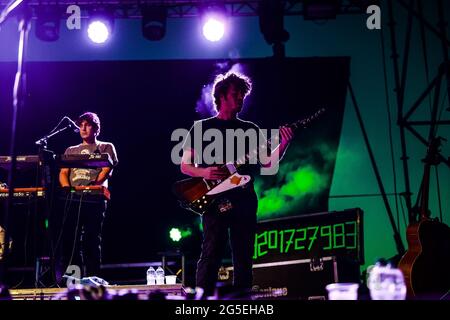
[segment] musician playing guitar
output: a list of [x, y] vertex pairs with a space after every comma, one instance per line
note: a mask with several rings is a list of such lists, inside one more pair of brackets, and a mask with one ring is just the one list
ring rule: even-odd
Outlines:
[[[189, 139], [185, 140], [181, 165], [181, 170], [184, 174], [194, 177], [201, 177], [207, 182], [228, 178], [231, 170], [223, 165], [240, 159], [243, 155], [237, 147], [240, 141], [245, 147], [245, 152], [249, 151], [250, 143], [244, 134], [232, 136], [226, 133], [231, 129], [235, 132], [260, 132], [258, 126], [251, 122], [239, 119], [238, 115], [242, 108], [244, 100], [251, 90], [251, 82], [247, 77], [234, 73], [217, 76], [212, 93], [214, 102], [218, 113], [215, 117], [195, 122], [189, 133]], [[203, 240], [201, 254], [197, 264], [196, 279], [196, 286], [204, 289], [204, 294], [208, 296], [213, 294], [222, 257], [225, 250], [229, 234], [234, 269], [233, 284], [236, 290], [248, 291], [252, 285], [252, 260], [256, 223], [257, 199], [252, 180], [248, 183], [224, 192], [213, 203], [202, 216], [203, 234]], [[260, 166], [268, 167], [277, 164], [286, 150], [293, 136], [292, 128], [280, 127], [280, 144], [269, 155], [265, 152], [259, 152], [258, 157]], [[198, 151], [197, 146], [207, 132], [214, 133], [221, 132], [222, 141], [214, 141], [215, 145], [220, 147], [212, 153], [214, 157], [212, 162], [205, 159], [208, 155], [208, 147]], [[249, 165], [239, 166], [238, 173], [253, 176], [254, 169], [260, 167], [254, 162], [248, 161]], [[267, 145], [267, 141], [258, 141], [258, 147], [262, 142]]]
[[[60, 212], [62, 217], [61, 226], [57, 233], [56, 250], [60, 249], [59, 256], [56, 267], [56, 277], [59, 282], [64, 282], [61, 278], [68, 265], [79, 265], [83, 276], [99, 276], [101, 260], [101, 230], [106, 211], [106, 201], [102, 199], [96, 201], [84, 202], [79, 199], [72, 199], [69, 192], [63, 204], [65, 208]], [[118, 162], [115, 146], [111, 143], [97, 140], [101, 127], [99, 118], [96, 113], [86, 112], [80, 116], [76, 122], [82, 141], [79, 145], [72, 146], [66, 149], [65, 155], [88, 154], [102, 154], [107, 153], [111, 158], [114, 167]], [[112, 167], [102, 168], [61, 168], [59, 176], [60, 187], [92, 186], [108, 186], [108, 180], [112, 173]]]

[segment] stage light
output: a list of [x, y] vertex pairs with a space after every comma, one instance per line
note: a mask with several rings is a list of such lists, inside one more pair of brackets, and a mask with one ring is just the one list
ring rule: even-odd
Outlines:
[[212, 42], [216, 42], [222, 39], [228, 30], [227, 21], [227, 13], [226, 8], [222, 5], [212, 5], [200, 8], [201, 22], [201, 26], [203, 35], [207, 40]]
[[172, 228], [169, 233], [170, 239], [175, 242], [179, 242], [182, 237], [181, 232], [178, 228]]
[[364, 13], [365, 13], [368, 6], [374, 5], [381, 6], [381, 0], [348, 0], [348, 2], [346, 5], [347, 8], [351, 8], [353, 7], [358, 8]]
[[174, 227], [170, 229], [169, 234], [170, 239], [174, 242], [179, 242], [184, 238], [186, 238], [192, 235], [192, 231], [191, 228], [180, 228]]
[[167, 7], [158, 7], [144, 6], [141, 8], [142, 18], [142, 30], [143, 36], [147, 39], [151, 41], [158, 41], [162, 39], [165, 35], [166, 31], [167, 17]]
[[92, 42], [99, 44], [105, 43], [110, 37], [112, 33], [114, 24], [114, 19], [112, 14], [105, 10], [97, 9], [97, 10], [90, 12], [90, 17], [87, 30], [88, 36]]
[[304, 19], [307, 20], [335, 19], [340, 7], [342, 0], [306, 0], [303, 5], [304, 11]]
[[55, 5], [43, 5], [36, 8], [36, 16], [37, 16], [35, 28], [35, 34], [37, 38], [43, 41], [49, 41], [47, 42], [55, 41], [59, 39], [60, 24], [60, 20], [62, 15], [59, 7]]
[[225, 32], [225, 25], [223, 21], [216, 17], [212, 16], [211, 16], [206, 19], [206, 20], [203, 26], [203, 34], [208, 41], [214, 42], [219, 41], [223, 36]]
[[101, 21], [96, 21], [89, 22], [88, 31], [88, 35], [91, 40], [95, 43], [99, 43], [100, 44], [106, 42], [106, 41], [109, 37], [109, 31], [105, 23]]
[[284, 42], [288, 41], [290, 36], [288, 32], [284, 28], [284, 4], [279, 0], [264, 0], [259, 3], [258, 11], [259, 17], [259, 22], [260, 30], [264, 37], [267, 43], [273, 46], [274, 56], [277, 57], [285, 57]]

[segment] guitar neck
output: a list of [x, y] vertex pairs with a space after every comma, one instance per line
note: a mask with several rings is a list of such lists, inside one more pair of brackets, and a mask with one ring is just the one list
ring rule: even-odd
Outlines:
[[[265, 139], [264, 143], [260, 144], [259, 147], [251, 150], [243, 156], [234, 162], [233, 164], [236, 169], [243, 165], [248, 163], [256, 157], [258, 157], [260, 151], [266, 152], [266, 149], [273, 150], [271, 141]], [[303, 129], [307, 128], [309, 124], [320, 116], [325, 110], [325, 108], [322, 108], [309, 117], [301, 120], [296, 121], [286, 126], [294, 131], [298, 129]], [[279, 144], [280, 139], [278, 139], [277, 148]], [[227, 166], [226, 164], [221, 167], [224, 168]]]
[[[427, 154], [424, 160], [424, 171], [422, 181], [420, 188], [419, 193], [415, 207], [419, 210], [418, 214], [419, 220], [428, 219], [430, 215], [429, 208], [429, 192], [430, 178], [431, 168], [434, 164], [436, 166], [440, 163], [439, 154], [439, 149], [441, 145], [441, 137], [436, 137], [438, 138], [433, 138], [430, 142], [427, 150]], [[412, 220], [416, 220], [413, 214], [412, 216]]]
[[236, 161], [233, 164], [236, 169], [246, 164], [250, 163], [251, 160], [257, 159], [260, 151], [264, 151], [267, 147], [270, 151], [271, 149], [271, 142], [269, 141], [265, 141], [265, 143], [260, 145], [259, 148], [252, 149], [252, 150]]
[[[260, 144], [259, 147], [253, 149], [232, 163], [233, 167], [237, 169], [244, 165], [249, 163], [256, 158], [257, 158], [260, 152], [267, 152], [266, 149], [273, 150], [271, 141], [264, 139], [264, 143]], [[314, 120], [318, 118], [325, 110], [325, 108], [320, 109], [310, 117], [309, 117], [292, 123], [286, 126], [294, 130], [300, 129], [299, 128], [303, 129], [307, 128], [310, 123]], [[222, 180], [213, 181], [209, 180], [208, 183], [211, 187], [218, 185]], [[228, 168], [229, 163], [221, 166], [221, 168]], [[234, 173], [230, 173], [229, 177]], [[277, 143], [280, 140], [278, 138]], [[277, 148], [280, 144], [278, 143]]]

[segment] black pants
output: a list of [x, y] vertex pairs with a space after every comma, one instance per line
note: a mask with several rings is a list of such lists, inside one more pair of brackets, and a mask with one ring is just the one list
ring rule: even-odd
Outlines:
[[253, 190], [248, 190], [244, 191], [240, 189], [236, 191], [230, 191], [224, 198], [229, 199], [232, 204], [232, 209], [226, 212], [219, 212], [217, 205], [213, 205], [210, 211], [206, 213], [202, 216], [203, 231], [203, 239], [201, 255], [197, 265], [196, 280], [196, 285], [204, 289], [207, 296], [212, 295], [218, 278], [218, 270], [229, 238], [231, 247], [234, 270], [233, 277], [233, 286], [238, 290], [246, 290], [251, 288], [252, 284], [252, 259], [254, 247], [254, 241], [256, 225], [257, 197]]
[[81, 275], [70, 274], [75, 277], [100, 276], [101, 254], [101, 238], [103, 221], [105, 216], [106, 208], [106, 201], [94, 202], [82, 202], [74, 200], [64, 201], [58, 211], [59, 217], [56, 217], [58, 222], [55, 224], [57, 229], [52, 232], [56, 237], [54, 241], [55, 267], [55, 274], [57, 282], [64, 283], [65, 281], [62, 277], [70, 264], [80, 267]]

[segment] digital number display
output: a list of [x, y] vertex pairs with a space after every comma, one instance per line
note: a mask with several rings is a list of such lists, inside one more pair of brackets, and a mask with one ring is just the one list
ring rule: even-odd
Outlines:
[[341, 248], [351, 249], [355, 249], [357, 241], [356, 222], [348, 222], [331, 225], [306, 227], [305, 228], [277, 230], [264, 231], [256, 235], [255, 241], [254, 260], [273, 250], [282, 253], [288, 253], [294, 251], [311, 251], [314, 245], [322, 244], [322, 250], [329, 250]]
[[330, 213], [318, 215], [311, 217], [294, 217], [292, 220], [284, 219], [280, 222], [274, 221], [260, 225], [255, 236], [254, 250], [253, 259], [257, 262], [271, 261], [271, 258], [282, 258], [286, 259], [288, 256], [296, 259], [309, 258], [313, 256], [349, 255], [356, 259], [363, 260], [363, 255], [362, 248], [361, 211], [356, 214], [348, 214]]

